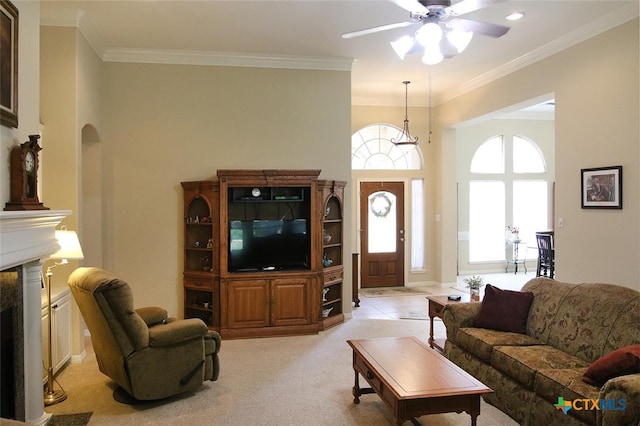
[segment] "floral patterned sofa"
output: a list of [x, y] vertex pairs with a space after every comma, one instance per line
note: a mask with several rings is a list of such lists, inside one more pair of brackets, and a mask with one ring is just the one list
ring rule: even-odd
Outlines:
[[[569, 284], [545, 278], [534, 278], [522, 287], [522, 292], [531, 292], [533, 296], [522, 320], [524, 329], [519, 333], [474, 327], [484, 302], [449, 304], [442, 313], [447, 332], [444, 354], [449, 359], [493, 389], [494, 393], [484, 396], [485, 400], [498, 408], [523, 425], [638, 425], [640, 421], [640, 318], [640, 293], [634, 289], [610, 284]], [[583, 376], [601, 374], [595, 382]], [[619, 354], [630, 347], [634, 354], [625, 353]], [[610, 372], [625, 367], [626, 371]]]

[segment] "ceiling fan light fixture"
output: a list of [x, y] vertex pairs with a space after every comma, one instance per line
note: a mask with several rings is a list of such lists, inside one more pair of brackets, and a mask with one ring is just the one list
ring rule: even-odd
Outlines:
[[437, 23], [429, 22], [425, 24], [416, 32], [415, 37], [418, 43], [419, 43], [426, 48], [430, 46], [436, 46], [441, 41], [443, 32], [441, 27]]
[[424, 54], [422, 58], [422, 62], [427, 65], [434, 65], [440, 63], [444, 58], [443, 54], [442, 54], [437, 45], [430, 47], [425, 47]]
[[473, 37], [473, 32], [469, 31], [465, 31], [457, 29], [452, 29], [446, 33], [446, 37], [449, 42], [455, 47], [458, 53], [462, 53], [468, 46], [470, 42]]
[[405, 35], [397, 40], [390, 43], [395, 52], [402, 61], [409, 52], [413, 48], [415, 41], [412, 36]]
[[398, 139], [391, 139], [391, 142], [396, 145], [417, 145], [418, 138], [412, 138], [409, 128], [408, 111], [408, 84], [410, 84], [410, 81], [402, 81], [405, 86], [405, 116], [403, 124], [403, 130]]

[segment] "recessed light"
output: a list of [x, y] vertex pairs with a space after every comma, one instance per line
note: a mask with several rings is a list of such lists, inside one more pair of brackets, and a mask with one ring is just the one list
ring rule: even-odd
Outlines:
[[507, 20], [512, 21], [516, 21], [524, 17], [524, 13], [520, 12], [514, 12], [506, 17]]

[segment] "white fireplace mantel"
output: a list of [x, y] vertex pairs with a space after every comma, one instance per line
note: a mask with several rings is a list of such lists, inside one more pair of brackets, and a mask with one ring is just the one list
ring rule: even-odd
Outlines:
[[24, 352], [25, 422], [35, 425], [45, 425], [50, 417], [44, 411], [42, 376], [41, 283], [41, 262], [60, 249], [55, 234], [56, 228], [64, 218], [72, 213], [70, 210], [34, 210], [30, 211], [0, 211], [0, 271], [15, 267], [23, 267], [23, 294]]
[[6, 269], [40, 259], [47, 258], [59, 249], [55, 235], [55, 228], [64, 218], [72, 213], [70, 210], [34, 210], [30, 211], [0, 211], [0, 270]]

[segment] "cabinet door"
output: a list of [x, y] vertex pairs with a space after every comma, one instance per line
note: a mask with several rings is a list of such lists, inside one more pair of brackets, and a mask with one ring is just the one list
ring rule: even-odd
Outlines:
[[[60, 369], [71, 357], [71, 300], [67, 289], [66, 293], [61, 297], [56, 296], [52, 298], [52, 314], [51, 318], [52, 334], [52, 364], [55, 375]], [[47, 376], [47, 369], [49, 364], [48, 343], [48, 333], [49, 329], [48, 312], [45, 306], [42, 310], [42, 351], [44, 370], [43, 380], [46, 382]]]
[[244, 280], [240, 281], [229, 281], [226, 286], [228, 328], [246, 328], [265, 327], [269, 326], [270, 298], [268, 280]]
[[272, 283], [272, 304], [271, 323], [275, 326], [306, 325], [310, 323], [310, 311], [309, 307], [310, 285], [310, 279], [303, 277], [298, 278], [282, 278], [274, 279]]
[[53, 335], [53, 362], [54, 372], [56, 372], [71, 358], [71, 302], [68, 294], [52, 304]]

